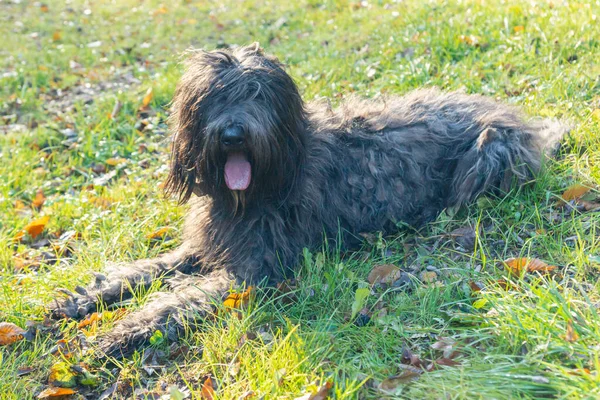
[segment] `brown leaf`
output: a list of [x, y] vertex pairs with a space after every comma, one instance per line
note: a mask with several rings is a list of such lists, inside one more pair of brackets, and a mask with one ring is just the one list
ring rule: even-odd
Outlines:
[[52, 40], [55, 41], [59, 41], [61, 39], [62, 35], [60, 31], [58, 30], [57, 30], [53, 33], [52, 38]]
[[18, 326], [12, 323], [6, 322], [0, 322], [0, 346], [5, 346], [14, 343], [23, 339], [24, 330]]
[[50, 387], [41, 392], [37, 397], [40, 399], [44, 399], [64, 396], [71, 395], [75, 393], [76, 392], [72, 389], [68, 388]]
[[37, 190], [36, 195], [33, 201], [32, 202], [32, 206], [38, 210], [42, 207], [46, 199], [46, 197], [45, 197], [42, 189], [38, 189], [40, 190]]
[[543, 261], [536, 258], [527, 258], [509, 258], [503, 262], [509, 272], [515, 275], [519, 275], [525, 271], [530, 273], [532, 272], [549, 273], [557, 269], [558, 267], [549, 265]]
[[478, 283], [474, 281], [470, 280], [468, 283], [470, 288], [472, 292], [480, 292], [482, 289]]
[[525, 30], [525, 27], [520, 25], [519, 26], [515, 26], [513, 29], [515, 33], [517, 33], [521, 32]]
[[590, 188], [580, 184], [575, 184], [571, 186], [562, 194], [562, 199], [568, 202], [568, 201], [575, 200], [579, 198], [585, 194], [590, 190]]
[[452, 367], [460, 365], [460, 363], [449, 358], [444, 358], [446, 357], [442, 358], [441, 358], [435, 361], [435, 364], [444, 366], [448, 366]]
[[324, 400], [328, 398], [330, 390], [333, 386], [332, 382], [328, 381], [317, 389], [317, 391], [307, 393], [302, 396], [296, 398], [295, 400]]
[[579, 338], [579, 336], [575, 330], [574, 331], [573, 325], [571, 320], [567, 321], [566, 332], [564, 338], [566, 341], [571, 343], [577, 341]]
[[375, 265], [368, 275], [367, 279], [369, 283], [374, 284], [381, 283], [390, 284], [394, 282], [400, 278], [401, 272], [399, 268], [392, 264], [378, 264], [380, 265]]
[[251, 293], [253, 288], [250, 286], [242, 293], [230, 293], [223, 303], [226, 308], [240, 308], [247, 305], [249, 301]]
[[410, 368], [405, 368], [403, 372], [397, 375], [393, 376], [387, 378], [381, 382], [378, 388], [386, 392], [393, 391], [401, 385], [404, 385], [416, 380], [419, 378], [423, 371], [417, 368], [412, 367]]
[[425, 271], [420, 274], [421, 281], [422, 281], [425, 283], [432, 283], [436, 281], [437, 277], [437, 273], [433, 271]]
[[215, 393], [213, 385], [213, 381], [211, 377], [210, 376], [205, 379], [205, 380], [202, 385], [201, 392], [201, 399], [208, 400], [213, 400], [214, 398]]

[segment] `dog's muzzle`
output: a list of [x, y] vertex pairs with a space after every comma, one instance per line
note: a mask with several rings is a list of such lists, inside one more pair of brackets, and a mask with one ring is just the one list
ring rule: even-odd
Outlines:
[[227, 156], [227, 160], [224, 167], [225, 180], [227, 187], [231, 190], [238, 190], [242, 191], [247, 189], [251, 180], [251, 165], [245, 151], [245, 135], [243, 129], [239, 126], [234, 125], [224, 130], [220, 139], [222, 147]]

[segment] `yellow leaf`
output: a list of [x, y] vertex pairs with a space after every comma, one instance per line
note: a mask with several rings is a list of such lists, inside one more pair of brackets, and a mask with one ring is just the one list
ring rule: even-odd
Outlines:
[[4, 322], [0, 322], [0, 346], [8, 345], [14, 343], [23, 339], [23, 333], [26, 333], [23, 329], [16, 325], [12, 323]]
[[248, 304], [251, 292], [253, 291], [251, 285], [247, 290], [242, 293], [230, 293], [223, 303], [226, 308], [240, 308]]
[[46, 199], [42, 189], [39, 189], [36, 193], [36, 195], [33, 201], [32, 202], [32, 206], [37, 209], [40, 210], [43, 205]]
[[69, 388], [49, 387], [41, 392], [37, 397], [40, 399], [45, 399], [53, 397], [57, 397], [69, 395], [73, 394], [76, 392], [74, 390]]
[[575, 184], [571, 186], [562, 194], [562, 199], [566, 201], [569, 201], [574, 200], [579, 198], [585, 194], [590, 190], [590, 188], [580, 184]]
[[169, 227], [164, 227], [157, 230], [150, 234], [149, 234], [145, 236], [149, 239], [159, 239], [164, 238], [167, 233], [170, 229]]
[[142, 107], [147, 107], [150, 103], [153, 97], [153, 90], [151, 86], [147, 91], [142, 101]]
[[400, 278], [401, 272], [399, 268], [392, 264], [380, 264], [373, 267], [367, 278], [368, 282], [372, 284], [381, 283], [391, 284]]
[[25, 204], [20, 200], [17, 199], [14, 204], [14, 209], [16, 210], [20, 210], [25, 208]]
[[162, 14], [166, 14], [168, 10], [167, 9], [165, 6], [161, 6], [161, 7], [153, 11], [153, 16], [161, 15]]
[[578, 341], [579, 335], [575, 331], [571, 320], [567, 321], [566, 332], [564, 338], [566, 341], [571, 343], [576, 341], [577, 339]]
[[39, 234], [41, 234], [49, 220], [50, 217], [47, 215], [28, 223], [14, 238], [14, 240], [21, 240], [24, 236], [27, 232], [31, 237], [35, 239]]
[[595, 109], [591, 114], [592, 119], [597, 120], [595, 121], [600, 121], [600, 109]]
[[72, 370], [70, 365], [66, 362], [62, 361], [56, 363], [51, 367], [50, 372], [48, 379], [48, 384], [55, 386], [59, 386], [64, 388], [73, 387], [76, 385], [76, 377]]
[[57, 31], [54, 32], [52, 38], [53, 41], [58, 41], [60, 40], [62, 36], [61, 32], [57, 30]]
[[101, 314], [99, 314], [96, 312], [94, 312], [87, 318], [81, 321], [78, 325], [78, 329], [80, 329], [98, 322], [101, 318]]
[[516, 275], [520, 275], [523, 271], [528, 272], [532, 272], [549, 273], [555, 270], [558, 267], [549, 265], [543, 261], [536, 258], [510, 258], [504, 261], [504, 263], [507, 268], [512, 274]]
[[110, 158], [105, 161], [106, 164], [111, 166], [115, 166], [127, 161], [125, 158], [119, 157], [113, 157], [115, 158]]
[[480, 309], [484, 307], [488, 302], [488, 300], [484, 298], [480, 298], [482, 299], [479, 299], [473, 303], [473, 307], [476, 309]]
[[515, 33], [517, 33], [521, 32], [525, 30], [524, 26], [518, 25], [520, 26], [515, 26], [513, 29]]

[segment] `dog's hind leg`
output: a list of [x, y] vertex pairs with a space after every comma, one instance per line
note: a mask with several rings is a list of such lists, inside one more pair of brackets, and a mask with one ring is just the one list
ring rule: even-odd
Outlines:
[[513, 179], [522, 184], [532, 180], [539, 171], [545, 156], [555, 150], [560, 140], [568, 131], [570, 127], [557, 121], [546, 120], [528, 124], [513, 121], [502, 123], [497, 121], [482, 127], [481, 131], [476, 140], [466, 152], [460, 155], [452, 179], [452, 183], [448, 206], [458, 206], [471, 202], [479, 195], [488, 192], [508, 192]]
[[154, 293], [146, 304], [140, 309], [127, 316], [123, 320], [119, 321], [113, 329], [99, 340], [99, 348], [105, 356], [114, 357], [122, 357], [130, 355], [137, 348], [143, 346], [156, 331], [160, 331], [164, 337], [174, 341], [186, 326], [195, 326], [200, 323], [213, 312], [212, 305], [214, 300], [220, 300], [236, 281], [224, 270], [218, 270], [204, 276], [181, 275], [167, 282], [174, 292], [160, 292]]
[[176, 271], [182, 271], [194, 266], [194, 260], [193, 253], [183, 248], [170, 252], [153, 259], [140, 260], [126, 264], [116, 264], [108, 267], [105, 275], [96, 273], [95, 281], [86, 288], [78, 286], [73, 293], [64, 289], [59, 289], [66, 297], [49, 304], [52, 317], [57, 318], [67, 317], [72, 318], [82, 318], [90, 312], [96, 310], [98, 303], [102, 302], [108, 305], [130, 298], [136, 290], [149, 288], [153, 281], [162, 276], [168, 275]]

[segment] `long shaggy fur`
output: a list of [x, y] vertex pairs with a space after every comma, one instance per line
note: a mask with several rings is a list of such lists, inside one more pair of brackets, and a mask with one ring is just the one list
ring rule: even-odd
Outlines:
[[[94, 309], [98, 301], [113, 303], [129, 296], [132, 288], [148, 287], [156, 277], [177, 274], [166, 283], [173, 291], [161, 292], [141, 310], [129, 316], [99, 342], [107, 354], [127, 354], [158, 329], [175, 338], [185, 319], [201, 320], [209, 309], [210, 299], [219, 298], [235, 283], [275, 282], [292, 273], [304, 248], [314, 249], [322, 247], [324, 238], [347, 248], [357, 244], [360, 232], [381, 231], [385, 234], [395, 233], [401, 225], [421, 226], [436, 217], [443, 209], [464, 205], [483, 193], [503, 193], [513, 182], [522, 183], [533, 180], [546, 152], [555, 147], [568, 128], [557, 122], [542, 120], [527, 123], [517, 110], [484, 97], [428, 89], [377, 101], [351, 98], [334, 110], [325, 103], [304, 104], [293, 80], [275, 58], [266, 55], [256, 44], [229, 51], [193, 52], [175, 92], [171, 122], [173, 136], [172, 165], [166, 189], [190, 205], [181, 248], [159, 258], [113, 267], [87, 289], [81, 288], [53, 307], [54, 315], [80, 317]], [[233, 125], [242, 127], [245, 141], [243, 151], [251, 165], [252, 181], [246, 190], [229, 190], [223, 174], [229, 154], [220, 142], [224, 131]]]

